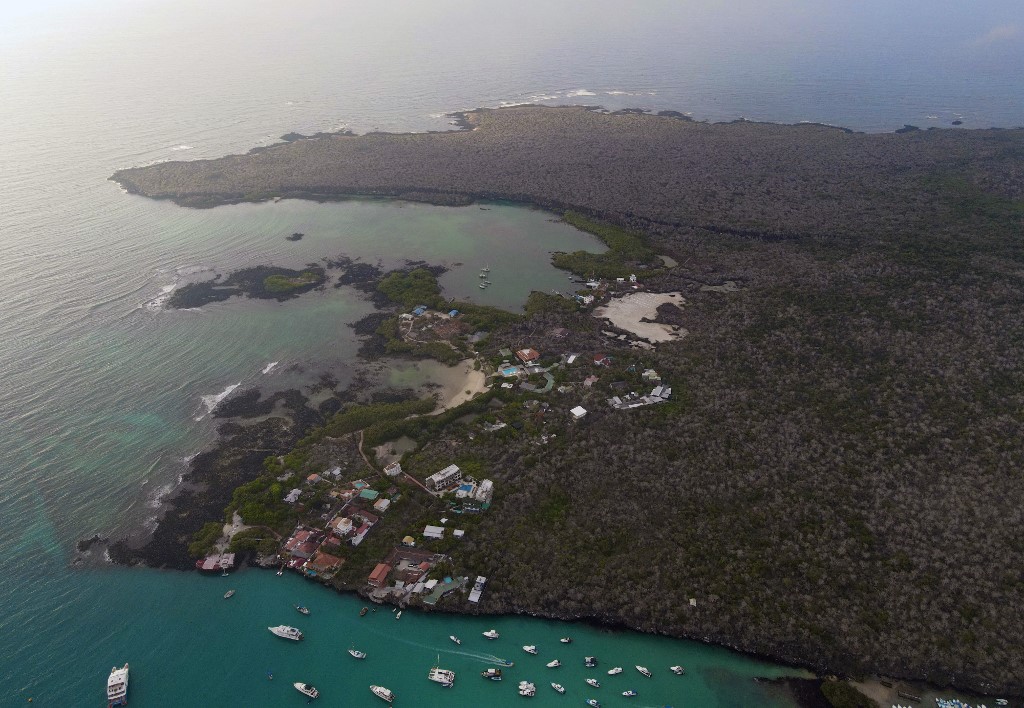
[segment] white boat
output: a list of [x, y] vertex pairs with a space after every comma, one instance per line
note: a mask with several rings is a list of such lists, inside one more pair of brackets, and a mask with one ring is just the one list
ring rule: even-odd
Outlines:
[[451, 687], [454, 685], [455, 677], [455, 672], [450, 670], [442, 669], [435, 665], [428, 673], [428, 679], [441, 684], [446, 687]]
[[112, 667], [111, 671], [108, 677], [107, 688], [107, 692], [108, 708], [127, 705], [127, 697], [129, 674], [129, 665], [127, 662], [122, 668]]
[[487, 638], [493, 640], [499, 638], [500, 634], [494, 629], [490, 629], [490, 630], [483, 632], [482, 635]]
[[371, 685], [370, 689], [373, 694], [390, 704], [392, 703], [395, 697], [392, 691], [383, 686]]
[[559, 639], [559, 641], [564, 644], [568, 644], [572, 643], [572, 641], [571, 637], [564, 637]]
[[357, 659], [366, 659], [366, 653], [356, 649], [354, 647], [347, 650], [350, 655]]
[[461, 641], [458, 637], [454, 635], [450, 635], [449, 639], [458, 645], [461, 645]]
[[538, 653], [535, 645], [524, 645], [523, 648], [524, 652], [535, 655]]
[[306, 607], [301, 605], [296, 605], [296, 610], [302, 614], [304, 615], [308, 615], [310, 614], [310, 610]]
[[635, 667], [637, 671], [646, 677], [650, 678], [652, 675], [650, 671], [645, 667], [637, 665]]
[[565, 694], [565, 688], [560, 684], [552, 682], [551, 687], [557, 692], [561, 694]]
[[608, 676], [609, 675], [615, 675], [620, 674], [624, 671], [622, 667], [615, 667], [607, 671]]
[[498, 681], [502, 680], [502, 670], [499, 668], [495, 668], [491, 667], [481, 672], [481, 676], [488, 679]]
[[527, 697], [532, 697], [536, 695], [536, 688], [534, 684], [530, 682], [526, 681], [521, 681], [519, 685], [519, 695]]
[[487, 286], [485, 284], [481, 283], [477, 286], [481, 289], [486, 289]]
[[268, 627], [269, 631], [279, 637], [296, 641], [302, 640], [304, 636], [301, 631], [293, 627], [284, 625], [280, 625], [275, 627]]
[[482, 268], [481, 271], [485, 273], [490, 272], [490, 268], [489, 267], [485, 265], [486, 266]]
[[592, 708], [600, 708], [600, 703], [595, 699], [587, 699], [586, 702], [587, 705], [592, 706]]
[[674, 674], [679, 675], [683, 675], [685, 672], [685, 668], [679, 665], [675, 665], [670, 667], [670, 669]]
[[319, 697], [319, 693], [317, 689], [311, 685], [300, 682], [296, 682], [292, 684], [296, 690], [310, 698], [315, 699]]
[[545, 665], [549, 668], [556, 668], [560, 666], [561, 666], [560, 662], [558, 659], [554, 659]]
[[634, 697], [638, 695], [636, 691], [634, 690], [629, 690], [622, 692], [622, 695], [626, 697]]
[[587, 684], [593, 687], [598, 688], [600, 687], [600, 684], [596, 679], [592, 678], [586, 678], [585, 681]]
[[402, 610], [399, 610], [395, 616], [395, 620], [399, 620], [402, 614]]
[[230, 589], [223, 595], [224, 599], [228, 599], [232, 597], [233, 597], [236, 592], [234, 589]]

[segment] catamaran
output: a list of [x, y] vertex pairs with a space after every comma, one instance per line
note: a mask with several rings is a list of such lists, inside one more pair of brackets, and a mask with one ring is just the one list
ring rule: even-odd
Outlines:
[[315, 699], [319, 697], [319, 693], [317, 689], [311, 685], [300, 682], [296, 682], [292, 684], [296, 690], [305, 695], [311, 699]]
[[536, 695], [536, 688], [534, 684], [530, 682], [526, 681], [521, 681], [519, 685], [519, 695], [527, 697], [532, 697]]
[[269, 631], [279, 637], [296, 641], [302, 640], [304, 636], [302, 632], [296, 628], [284, 625], [280, 625], [275, 627], [268, 627]]
[[108, 708], [127, 705], [127, 696], [129, 673], [129, 666], [127, 662], [122, 668], [112, 667], [111, 671], [108, 678], [107, 691]]
[[442, 669], [435, 665], [428, 673], [428, 679], [441, 684], [445, 687], [451, 687], [454, 685], [455, 677], [455, 672], [450, 670]]

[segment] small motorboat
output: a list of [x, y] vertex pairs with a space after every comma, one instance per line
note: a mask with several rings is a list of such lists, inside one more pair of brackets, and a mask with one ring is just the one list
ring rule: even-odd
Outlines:
[[228, 599], [234, 596], [236, 592], [234, 589], [230, 589], [223, 595], [224, 599]]
[[564, 644], [571, 644], [573, 640], [572, 639], [571, 637], [564, 637], [559, 639], [559, 641]]
[[607, 671], [608, 676], [609, 675], [615, 675], [620, 674], [624, 671], [622, 667], [615, 667]]
[[674, 674], [679, 675], [683, 675], [685, 672], [685, 668], [679, 665], [675, 665], [670, 667], [670, 669]]
[[596, 679], [592, 678], [586, 678], [585, 681], [587, 684], [593, 687], [598, 688], [600, 687], [600, 684]]
[[366, 607], [362, 607], [359, 613], [359, 616], [364, 616], [368, 613], [368, 608]]
[[500, 637], [500, 635], [494, 628], [489, 630], [482, 633], [483, 636], [489, 639], [494, 640]]
[[402, 614], [402, 610], [399, 610], [395, 616], [395, 619], [398, 620], [400, 619]]
[[587, 699], [586, 704], [593, 707], [594, 708], [600, 708], [600, 703], [595, 699]]
[[458, 637], [454, 635], [450, 635], [449, 638], [452, 641], [457, 645], [461, 645], [461, 641]]
[[487, 285], [483, 284], [485, 283], [481, 283], [477, 286], [481, 289], [486, 289]]
[[296, 605], [295, 608], [297, 611], [304, 615], [308, 615], [310, 614], [310, 610], [306, 607], [302, 605]]
[[561, 666], [561, 664], [559, 660], [558, 659], [554, 659], [545, 665], [549, 668], [556, 668]]
[[311, 685], [300, 682], [296, 682], [292, 684], [296, 690], [305, 695], [311, 699], [315, 699], [319, 697], [319, 693], [317, 689]]
[[565, 692], [565, 688], [560, 684], [553, 682], [552, 681], [551, 686], [556, 692], [562, 694], [566, 693]]
[[622, 692], [622, 695], [626, 697], [634, 697], [638, 695], [636, 691], [634, 690], [629, 690]]
[[279, 569], [276, 574], [278, 576], [282, 576], [284, 571], [285, 566], [283, 564]]
[[535, 645], [523, 645], [523, 651], [530, 654], [536, 655], [538, 652]]
[[503, 666], [508, 667], [510, 667], [514, 666], [514, 662], [510, 660], [504, 659], [498, 659], [497, 661]]
[[502, 679], [502, 670], [499, 668], [495, 668], [491, 667], [481, 672], [481, 677], [492, 680], [499, 681]]
[[637, 671], [646, 677], [650, 678], [652, 675], [650, 671], [645, 667], [637, 665], [635, 667]]
[[353, 647], [346, 651], [353, 657], [357, 659], [365, 659], [367, 655], [363, 652]]
[[591, 668], [597, 666], [597, 661], [596, 657], [590, 656], [586, 656], [584, 663], [586, 667]]

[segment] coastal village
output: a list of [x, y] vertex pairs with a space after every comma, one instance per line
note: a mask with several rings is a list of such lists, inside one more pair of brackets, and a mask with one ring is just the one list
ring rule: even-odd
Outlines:
[[[559, 326], [538, 334], [525, 343], [489, 345], [489, 332], [475, 329], [458, 309], [417, 304], [397, 315], [394, 336], [404, 345], [441, 345], [468, 355], [474, 371], [483, 373], [483, 385], [470, 393], [478, 400], [488, 399], [481, 413], [471, 413], [457, 427], [459, 437], [443, 446], [430, 442], [398, 454], [391, 440], [367, 450], [363, 432], [347, 434], [347, 441], [325, 440], [299, 466], [279, 457], [273, 488], [280, 490], [279, 517], [296, 519], [289, 533], [256, 532], [242, 508], [233, 510], [234, 520], [215, 552], [196, 561], [199, 570], [225, 572], [234, 565], [237, 551], [258, 550], [257, 563], [343, 588], [356, 590], [372, 602], [408, 606], [478, 606], [486, 596], [487, 578], [460, 565], [459, 546], [499, 496], [503, 470], [486, 470], [475, 460], [459, 461], [478, 438], [513, 434], [532, 436], [534, 445], [543, 446], [573, 426], [583, 425], [597, 408], [623, 416], [633, 408], [670, 403], [673, 387], [644, 361], [644, 352], [685, 333], [679, 326], [654, 323], [656, 305], [677, 300], [678, 296], [647, 293], [635, 273], [627, 277], [576, 279], [576, 293], [551, 295], [584, 314], [604, 318], [611, 303], [639, 295], [653, 295], [654, 307], [649, 302], [614, 313], [617, 331], [601, 330], [607, 348], [576, 349], [569, 328]], [[626, 321], [632, 315], [637, 331], [631, 332]]]

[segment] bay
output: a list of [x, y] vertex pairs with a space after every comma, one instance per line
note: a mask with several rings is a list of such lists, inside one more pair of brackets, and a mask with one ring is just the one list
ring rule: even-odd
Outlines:
[[[421, 705], [438, 705], [422, 677], [448, 633], [477, 637], [487, 621], [408, 614], [399, 623], [353, 624], [354, 602], [297, 580], [248, 571], [230, 579], [240, 592], [228, 606], [218, 579], [139, 569], [69, 567], [76, 540], [95, 533], [117, 536], [151, 522], [160, 494], [173, 486], [189, 458], [214, 439], [206, 402], [236, 385], [294, 385], [328, 368], [345, 380], [357, 343], [348, 326], [371, 308], [349, 289], [326, 289], [289, 303], [238, 300], [189, 312], [161, 312], [158, 299], [188, 279], [256, 264], [298, 265], [343, 253], [393, 265], [407, 258], [447, 264], [446, 293], [516, 309], [531, 288], [558, 289], [567, 281], [546, 264], [549, 249], [597, 248], [591, 238], [549, 221], [550, 215], [503, 205], [454, 209], [368, 201], [318, 205], [293, 201], [196, 211], [125, 195], [106, 178], [118, 168], [169, 159], [200, 159], [268, 144], [289, 132], [447, 129], [449, 110], [529, 102], [677, 110], [708, 120], [820, 121], [873, 132], [903, 126], [1013, 126], [1022, 123], [1024, 9], [1006, 0], [967, 7], [952, 3], [867, 1], [854, 7], [806, 2], [658, 2], [637, 6], [612, 2], [519, 3], [498, 7], [461, 0], [366, 4], [312, 0], [299, 6], [252, 2], [44, 0], [0, 5], [0, 451], [0, 681], [0, 704], [97, 705], [110, 664], [133, 662], [133, 696], [147, 705], [279, 705], [302, 699], [281, 680], [310, 680], [323, 688], [326, 704], [372, 705], [364, 684], [377, 679]], [[579, 635], [602, 660], [639, 655], [692, 668], [678, 684], [656, 672], [650, 699], [704, 705], [785, 705], [785, 700], [748, 677], [788, 671], [702, 645], [516, 618], [495, 620], [513, 648], [529, 641], [547, 649], [564, 631]], [[475, 684], [471, 658], [443, 655], [459, 673], [458, 704], [505, 703], [511, 685]], [[281, 646], [263, 627], [287, 620], [298, 597], [317, 608], [307, 647]], [[342, 650], [354, 636], [366, 642], [377, 678], [354, 676]], [[480, 264], [492, 266], [493, 287], [481, 293], [474, 285]], [[567, 687], [582, 688], [577, 657], [566, 664]], [[307, 235], [296, 244], [283, 239], [297, 230]]]

